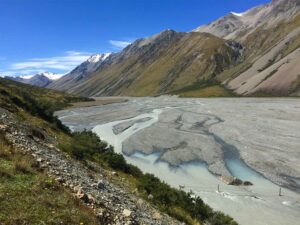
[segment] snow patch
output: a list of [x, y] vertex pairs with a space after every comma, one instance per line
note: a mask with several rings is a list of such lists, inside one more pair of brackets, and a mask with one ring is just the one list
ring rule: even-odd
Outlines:
[[51, 80], [57, 80], [61, 78], [61, 77], [65, 75], [66, 74], [57, 74], [49, 72], [41, 72], [43, 73], [39, 73], [34, 75], [28, 75], [20, 76], [20, 78], [25, 79], [30, 79], [35, 76], [37, 75], [42, 76], [44, 76]]
[[100, 61], [104, 61], [105, 59], [111, 55], [111, 53], [103, 53], [105, 54], [100, 54], [92, 55], [87, 61], [91, 63], [96, 63]]
[[242, 17], [244, 14], [245, 13], [241, 13], [231, 12], [231, 14], [238, 17]]
[[[29, 79], [33, 77], [34, 76], [36, 75], [23, 75], [25, 76], [20, 76], [20, 78], [25, 79]], [[16, 77], [17, 77], [17, 76], [16, 75]]]

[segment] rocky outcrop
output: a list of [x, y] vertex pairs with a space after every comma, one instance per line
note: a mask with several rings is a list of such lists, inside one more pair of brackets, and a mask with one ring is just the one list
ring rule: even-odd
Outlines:
[[[32, 139], [32, 126], [16, 120], [14, 116], [4, 109], [0, 108], [0, 132], [4, 132], [8, 141], [17, 149], [34, 157], [40, 168], [46, 171], [49, 176], [53, 178], [68, 190], [73, 193], [74, 197], [79, 199], [85, 204], [93, 209], [99, 220], [99, 224], [152, 224], [156, 225], [163, 224], [181, 224], [167, 215], [161, 213], [148, 203], [143, 200], [135, 193], [130, 192], [126, 187], [126, 182], [117, 176], [116, 172], [109, 171], [105, 170], [97, 165], [90, 163], [89, 167], [93, 167], [95, 172], [92, 171], [81, 163], [72, 159], [72, 158], [54, 146], [55, 137], [42, 137], [39, 129], [34, 131], [36, 135]], [[45, 135], [50, 135], [42, 132]]]

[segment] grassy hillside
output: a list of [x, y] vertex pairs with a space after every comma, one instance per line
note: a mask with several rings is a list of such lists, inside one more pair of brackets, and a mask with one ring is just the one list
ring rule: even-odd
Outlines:
[[4, 108], [20, 116], [26, 116], [26, 112], [34, 116], [38, 117], [51, 123], [55, 127], [57, 127], [61, 129], [65, 128], [56, 117], [53, 116], [53, 112], [69, 105], [73, 102], [86, 101], [91, 101], [91, 99], [86, 98], [82, 97], [78, 97], [73, 95], [48, 89], [44, 89], [33, 86], [12, 81], [0, 78], [0, 107]]
[[235, 94], [213, 79], [205, 81], [199, 82], [198, 82], [192, 85], [184, 87], [172, 92], [171, 92], [167, 94], [177, 95], [181, 97], [232, 97], [236, 96]]
[[[210, 224], [222, 224], [235, 225], [236, 223], [233, 219], [219, 212], [214, 211], [199, 198], [192, 197], [191, 193], [186, 193], [170, 187], [151, 174], [143, 174], [137, 167], [127, 164], [123, 156], [115, 153], [112, 148], [108, 148], [106, 143], [101, 142], [97, 136], [91, 132], [71, 133], [53, 117], [53, 110], [68, 105], [71, 101], [83, 100], [74, 96], [38, 88], [0, 79], [0, 91], [1, 107], [8, 109], [29, 126], [33, 128], [37, 126], [45, 131], [49, 137], [55, 136], [54, 144], [74, 158], [87, 166], [91, 161], [107, 169], [118, 171], [123, 179], [121, 184], [128, 183], [132, 190], [138, 190], [138, 194], [164, 212], [188, 224], [200, 224], [204, 222]], [[1, 135], [0, 170], [0, 199], [7, 199], [6, 195], [13, 199], [22, 196], [18, 201], [4, 201], [0, 207], [0, 218], [9, 224], [20, 218], [32, 224], [39, 219], [43, 220], [50, 224], [58, 224], [57, 221], [63, 221], [63, 224], [78, 224], [83, 221], [87, 221], [86, 224], [93, 224], [93, 216], [88, 216], [90, 212], [77, 202], [71, 199], [70, 195], [44, 174], [39, 172], [28, 156], [22, 155], [15, 149], [11, 148]], [[9, 214], [9, 210], [14, 210], [14, 214]], [[71, 212], [77, 215], [70, 218]], [[150, 200], [149, 195], [153, 196]]]
[[0, 133], [0, 214], [0, 224], [46, 224], [73, 224], [98, 224], [96, 217], [93, 212], [82, 204], [63, 188], [54, 180], [50, 178], [44, 173], [37, 168], [36, 163], [30, 156], [20, 154], [20, 153], [12, 148], [6, 141], [3, 134]]
[[85, 82], [76, 85], [69, 91], [73, 93], [82, 94], [86, 96], [101, 95], [150, 96], [168, 93], [199, 82], [212, 79], [226, 68], [235, 64], [239, 57], [238, 52], [231, 47], [229, 42], [209, 34], [197, 33], [180, 33], [168, 30], [147, 39], [139, 40], [123, 50], [123, 52], [115, 55]]

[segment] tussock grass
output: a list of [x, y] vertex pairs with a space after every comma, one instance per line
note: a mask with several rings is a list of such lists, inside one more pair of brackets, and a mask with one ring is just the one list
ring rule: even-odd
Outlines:
[[0, 154], [1, 152], [0, 162], [0, 224], [81, 224], [79, 223], [95, 225], [98, 224], [95, 216], [92, 211], [83, 205], [70, 194], [54, 180], [50, 178], [45, 174], [36, 170], [33, 159], [27, 156], [21, 154], [16, 150], [10, 152], [11, 148], [6, 142], [2, 135], [0, 135]]
[[24, 156], [23, 157], [19, 156], [13, 159], [13, 165], [16, 172], [25, 173], [23, 174], [32, 173], [33, 171], [33, 167], [32, 169], [33, 163], [32, 159], [29, 158]]

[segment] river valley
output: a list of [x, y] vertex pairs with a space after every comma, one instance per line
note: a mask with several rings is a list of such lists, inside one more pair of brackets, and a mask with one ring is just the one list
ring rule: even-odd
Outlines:
[[[62, 111], [56, 113], [62, 122], [74, 131], [86, 129], [92, 130], [103, 140], [114, 147], [115, 151], [123, 154], [128, 162], [138, 166], [142, 171], [154, 174], [172, 186], [192, 192], [199, 196], [214, 209], [229, 214], [241, 224], [248, 225], [254, 224], [259, 225], [294, 225], [299, 222], [300, 198], [300, 105], [299, 99], [235, 98], [220, 98], [208, 99], [182, 98], [163, 96], [155, 98], [128, 98], [128, 102], [123, 102], [99, 106], [80, 108], [74, 108]], [[239, 186], [227, 185], [225, 181], [234, 177], [251, 182], [252, 186]]]

